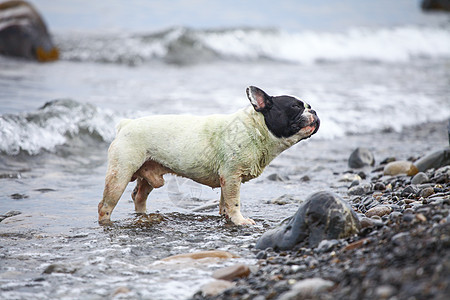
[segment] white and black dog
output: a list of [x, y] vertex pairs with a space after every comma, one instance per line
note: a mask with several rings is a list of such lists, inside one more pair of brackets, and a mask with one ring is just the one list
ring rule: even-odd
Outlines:
[[108, 223], [113, 210], [129, 182], [137, 179], [137, 185], [132, 194], [136, 212], [145, 213], [148, 194], [154, 189], [164, 185], [163, 175], [169, 173], [189, 178], [199, 183], [215, 188], [221, 187], [221, 194], [219, 207], [221, 215], [226, 215], [236, 225], [255, 224], [254, 220], [244, 218], [240, 211], [240, 184], [259, 176], [267, 165], [279, 154], [293, 145], [317, 132], [320, 122], [315, 111], [307, 104], [292, 96], [270, 96], [257, 87], [249, 86], [246, 91], [252, 106], [240, 110], [233, 114], [227, 115], [219, 114], [207, 116], [169, 115], [150, 116], [133, 120], [127, 119], [120, 122], [117, 127], [117, 136], [110, 146], [108, 153], [108, 165], [102, 202], [98, 204], [99, 223]]

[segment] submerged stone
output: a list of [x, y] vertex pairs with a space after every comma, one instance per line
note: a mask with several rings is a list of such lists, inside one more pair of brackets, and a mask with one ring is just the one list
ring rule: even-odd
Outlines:
[[225, 251], [216, 250], [213, 250], [209, 251], [204, 251], [189, 253], [187, 253], [175, 255], [162, 259], [162, 261], [167, 261], [187, 259], [193, 259], [195, 260], [207, 258], [214, 258], [225, 259], [234, 258], [239, 257], [229, 252]]
[[243, 278], [247, 277], [250, 273], [250, 271], [249, 267], [243, 264], [237, 264], [235, 265], [216, 270], [213, 274], [212, 277], [216, 279], [225, 280], [231, 281], [236, 278]]
[[359, 232], [360, 224], [356, 214], [347, 202], [334, 193], [328, 192], [319, 192], [310, 196], [299, 208], [295, 215], [289, 219], [283, 224], [277, 228], [270, 230], [263, 234], [257, 242], [255, 247], [259, 249], [265, 249], [271, 247], [276, 250], [290, 250], [297, 246], [314, 248], [324, 239], [330, 240], [344, 238]]
[[225, 280], [215, 280], [206, 284], [201, 287], [201, 294], [204, 296], [211, 297], [216, 296], [221, 293], [225, 290], [235, 286], [236, 284], [232, 282]]

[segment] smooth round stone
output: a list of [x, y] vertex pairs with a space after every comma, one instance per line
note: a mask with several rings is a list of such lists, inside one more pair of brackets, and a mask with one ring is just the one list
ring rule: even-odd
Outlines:
[[381, 217], [390, 213], [391, 212], [391, 208], [387, 206], [377, 206], [368, 210], [365, 215], [370, 218], [370, 217], [375, 216]]
[[412, 163], [408, 161], [396, 161], [388, 163], [384, 168], [383, 173], [383, 174], [393, 176], [401, 174], [405, 174], [409, 176], [413, 176], [419, 172], [416, 166]]
[[351, 195], [364, 195], [372, 191], [372, 187], [370, 183], [364, 183], [366, 184], [362, 184], [351, 187], [348, 191], [348, 194]]
[[216, 270], [212, 275], [213, 278], [218, 279], [231, 281], [236, 278], [243, 278], [247, 277], [250, 273], [250, 271], [249, 267], [243, 264], [238, 264], [231, 266]]
[[423, 172], [418, 172], [413, 178], [411, 182], [411, 183], [416, 185], [425, 183], [429, 181], [429, 177]]
[[422, 189], [419, 193], [420, 196], [426, 198], [434, 194], [434, 188], [432, 187], [429, 187]]

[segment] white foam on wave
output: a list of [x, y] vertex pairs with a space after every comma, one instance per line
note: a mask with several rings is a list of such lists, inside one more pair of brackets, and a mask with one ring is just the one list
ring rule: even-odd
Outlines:
[[388, 62], [403, 62], [418, 57], [450, 57], [450, 36], [448, 28], [432, 28], [412, 26], [404, 26], [406, 27], [373, 29], [363, 28], [354, 28], [342, 33], [320, 32], [307, 31], [290, 33], [281, 31], [265, 31], [253, 30], [247, 31], [239, 30], [217, 33], [206, 33], [200, 36], [201, 40], [212, 49], [223, 55], [243, 59], [252, 59], [267, 58], [275, 60], [303, 63], [311, 63], [319, 61], [364, 60]]
[[34, 112], [15, 114], [0, 115], [0, 151], [9, 155], [17, 155], [22, 151], [32, 155], [38, 154], [43, 150], [54, 152], [56, 147], [67, 143], [73, 137], [85, 134], [104, 141], [111, 141], [114, 136], [114, 124], [119, 120], [119, 115], [107, 110], [101, 110], [93, 105], [80, 103], [72, 100], [56, 100], [46, 104], [40, 109]]
[[156, 60], [170, 63], [181, 64], [203, 63], [213, 60], [225, 60], [254, 61], [259, 59], [300, 63], [312, 63], [320, 61], [363, 60], [386, 62], [403, 62], [418, 58], [450, 57], [450, 35], [449, 24], [437, 28], [414, 25], [391, 28], [352, 28], [344, 32], [327, 32], [307, 31], [289, 32], [277, 30], [243, 28], [218, 30], [197, 30], [181, 27], [174, 28], [163, 31], [146, 34], [135, 34], [125, 33], [115, 34], [107, 33], [94, 35], [78, 34], [59, 35], [55, 38], [61, 50], [63, 59], [79, 61], [91, 61], [132, 64], [133, 65]]

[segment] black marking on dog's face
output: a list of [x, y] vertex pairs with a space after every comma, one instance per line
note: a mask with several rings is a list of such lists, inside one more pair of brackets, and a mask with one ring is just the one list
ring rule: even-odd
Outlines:
[[[277, 96], [273, 97], [268, 95], [260, 89], [253, 86], [247, 87], [247, 95], [255, 110], [262, 113], [264, 116], [266, 125], [272, 134], [279, 138], [287, 138], [296, 134], [303, 128], [307, 126], [315, 126], [315, 130], [311, 135], [317, 132], [320, 122], [315, 112], [309, 105], [294, 97], [290, 96]], [[314, 120], [312, 123], [309, 118], [304, 115], [305, 109], [314, 116]]]

